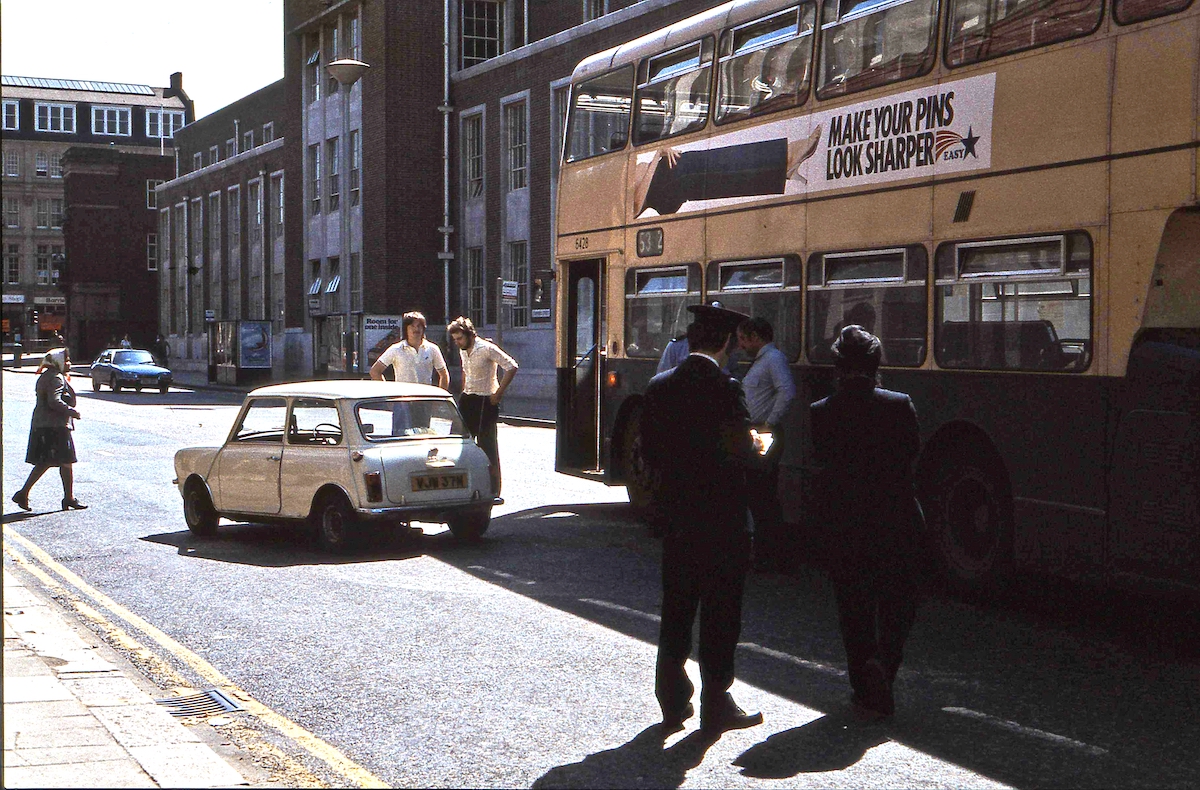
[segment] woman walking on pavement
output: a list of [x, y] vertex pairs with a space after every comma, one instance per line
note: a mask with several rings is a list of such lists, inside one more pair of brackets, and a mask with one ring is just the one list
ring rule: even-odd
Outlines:
[[70, 366], [69, 351], [65, 348], [56, 348], [47, 353], [42, 362], [42, 371], [35, 386], [36, 400], [32, 418], [26, 461], [34, 467], [21, 489], [12, 496], [12, 501], [25, 510], [32, 510], [27, 500], [30, 489], [50, 467], [58, 466], [63, 486], [62, 510], [87, 508], [75, 497], [73, 493], [73, 465], [77, 460], [72, 435], [73, 421], [81, 416], [76, 407], [76, 395], [67, 377]]

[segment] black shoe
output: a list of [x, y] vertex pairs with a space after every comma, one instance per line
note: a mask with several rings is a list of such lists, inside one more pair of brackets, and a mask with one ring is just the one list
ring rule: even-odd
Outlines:
[[28, 493], [21, 491], [19, 491], [12, 496], [12, 501], [25, 511], [31, 511], [31, 507], [28, 503]]
[[671, 732], [675, 732], [683, 728], [683, 722], [694, 715], [694, 706], [689, 702], [679, 711], [669, 714], [664, 713], [663, 719], [660, 726], [664, 730]]
[[62, 500], [62, 510], [79, 510], [86, 509], [89, 507], [75, 498]]
[[731, 694], [727, 692], [712, 703], [706, 703], [702, 705], [701, 718], [701, 729], [713, 732], [740, 729], [756, 726], [763, 723], [763, 717], [761, 712], [747, 713], [736, 704]]
[[872, 658], [865, 662], [862, 695], [856, 694], [854, 702], [857, 707], [876, 712], [884, 717], [894, 714], [894, 701], [892, 689], [887, 673], [878, 659]]

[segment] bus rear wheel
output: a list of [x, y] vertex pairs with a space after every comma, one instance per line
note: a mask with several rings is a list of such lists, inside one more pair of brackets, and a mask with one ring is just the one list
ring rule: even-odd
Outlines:
[[996, 591], [1012, 571], [1013, 553], [1012, 504], [1000, 460], [987, 453], [959, 450], [946, 454], [934, 473], [926, 500], [925, 513], [935, 559], [950, 587], [960, 593]]

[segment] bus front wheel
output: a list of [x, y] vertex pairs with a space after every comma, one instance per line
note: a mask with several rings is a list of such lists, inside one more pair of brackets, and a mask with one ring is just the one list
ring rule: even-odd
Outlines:
[[967, 593], [995, 590], [1011, 571], [1013, 557], [1012, 503], [999, 459], [988, 454], [959, 450], [946, 454], [934, 473], [926, 500], [925, 514], [935, 558], [946, 580], [955, 591]]
[[629, 500], [634, 509], [641, 514], [648, 511], [652, 503], [652, 477], [642, 454], [640, 423], [642, 410], [640, 405], [633, 410], [625, 424], [621, 441], [622, 455], [622, 467]]

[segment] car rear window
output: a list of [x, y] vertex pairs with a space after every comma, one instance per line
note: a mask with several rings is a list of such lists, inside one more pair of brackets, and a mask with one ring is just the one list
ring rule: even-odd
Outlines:
[[355, 405], [356, 419], [364, 437], [371, 441], [387, 441], [433, 437], [463, 437], [470, 436], [453, 401], [446, 399], [433, 399], [393, 398], [364, 401]]

